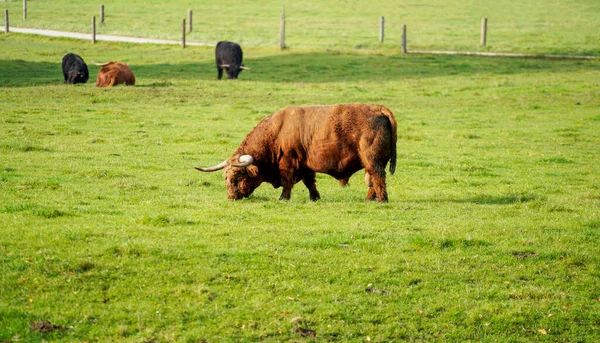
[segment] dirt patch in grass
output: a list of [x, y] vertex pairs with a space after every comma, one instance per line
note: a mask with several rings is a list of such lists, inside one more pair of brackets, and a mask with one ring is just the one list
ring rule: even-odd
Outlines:
[[524, 259], [533, 258], [538, 256], [538, 254], [534, 252], [530, 252], [527, 251], [523, 252], [514, 252], [512, 253], [513, 257], [514, 257], [518, 259]]
[[313, 330], [308, 328], [303, 328], [299, 326], [296, 326], [293, 331], [303, 337], [315, 337], [316, 335], [316, 331]]
[[67, 331], [67, 328], [63, 326], [53, 324], [47, 321], [38, 321], [30, 324], [30, 326], [31, 330], [40, 333], [50, 333], [56, 331]]

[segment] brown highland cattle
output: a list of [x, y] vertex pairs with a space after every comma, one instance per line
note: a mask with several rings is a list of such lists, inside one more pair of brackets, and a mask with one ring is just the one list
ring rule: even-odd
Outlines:
[[133, 73], [127, 64], [120, 62], [113, 62], [115, 61], [101, 64], [95, 64], [101, 67], [97, 77], [96, 87], [110, 87], [115, 86], [120, 84], [131, 85], [135, 85], [135, 77]]
[[232, 156], [215, 166], [206, 168], [195, 168], [201, 171], [208, 172], [224, 169], [223, 173], [227, 186], [229, 199], [239, 199], [250, 196], [261, 183], [268, 182], [275, 188], [284, 187], [279, 200], [290, 200], [292, 187], [301, 180], [308, 187], [310, 199], [314, 201], [321, 197], [316, 187], [315, 176], [317, 172], [327, 174], [339, 180], [341, 185], [345, 185], [353, 174], [361, 169], [365, 169], [365, 181], [368, 188], [366, 200], [388, 201], [385, 166], [390, 162], [390, 173], [394, 174], [396, 163], [397, 125], [393, 113], [383, 105], [351, 104], [341, 104], [329, 106], [287, 107], [263, 119], [255, 127], [246, 137]]

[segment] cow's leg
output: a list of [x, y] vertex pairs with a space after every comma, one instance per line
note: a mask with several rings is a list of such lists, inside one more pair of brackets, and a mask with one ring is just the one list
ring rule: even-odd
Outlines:
[[366, 200], [376, 200], [380, 202], [388, 202], [388, 197], [386, 187], [386, 176], [385, 171], [380, 168], [376, 168], [379, 170], [367, 170], [365, 176], [365, 182], [368, 188]]
[[386, 176], [385, 167], [389, 158], [381, 152], [390, 151], [388, 139], [385, 135], [377, 135], [371, 139], [361, 139], [360, 143], [359, 152], [360, 158], [366, 172], [365, 181], [368, 187], [368, 190], [366, 198], [368, 200], [376, 200], [380, 202], [388, 202], [388, 197], [386, 187]]
[[380, 173], [382, 174], [376, 173], [377, 174], [372, 174], [371, 177], [373, 184], [373, 188], [376, 194], [377, 200], [377, 201], [382, 202], [388, 202], [388, 198], [386, 186], [386, 179], [385, 172]]
[[283, 189], [281, 194], [279, 200], [290, 200], [291, 196], [291, 187], [287, 187], [283, 186]]
[[316, 182], [315, 177], [316, 173], [313, 172], [308, 174], [303, 178], [303, 182], [308, 189], [310, 198], [311, 201], [315, 201], [320, 199], [320, 195], [316, 187]]
[[373, 184], [371, 180], [370, 174], [367, 172], [365, 172], [365, 183], [368, 188], [366, 199], [367, 200], [371, 201], [376, 199], [376, 193], [373, 187]]
[[284, 182], [282, 184], [282, 192], [280, 196], [279, 200], [290, 200], [291, 196], [291, 192], [293, 187], [293, 184], [291, 184], [291, 185]]
[[292, 171], [284, 170], [280, 170], [282, 192], [280, 197], [279, 200], [290, 200], [291, 196], [291, 192], [294, 185], [294, 174]]
[[223, 68], [217, 67], [218, 73], [218, 79], [221, 80], [223, 75]]

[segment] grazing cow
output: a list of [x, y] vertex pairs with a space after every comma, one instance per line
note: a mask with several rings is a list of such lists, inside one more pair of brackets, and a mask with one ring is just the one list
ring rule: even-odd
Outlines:
[[397, 124], [393, 113], [383, 105], [351, 104], [342, 104], [330, 106], [287, 107], [263, 119], [255, 127], [246, 137], [232, 156], [215, 166], [206, 168], [195, 168], [201, 171], [208, 172], [224, 169], [223, 173], [227, 186], [229, 199], [239, 199], [250, 196], [255, 189], [263, 182], [271, 183], [274, 188], [283, 187], [280, 200], [289, 200], [294, 184], [302, 180], [309, 191], [310, 199], [314, 201], [320, 198], [315, 182], [316, 172], [328, 174], [339, 180], [342, 186], [346, 185], [350, 177], [360, 169], [365, 169], [365, 179], [368, 189], [366, 199], [387, 202], [386, 178], [385, 167], [390, 160], [390, 173], [394, 174], [396, 163]]
[[89, 80], [89, 73], [87, 65], [79, 55], [72, 53], [68, 53], [63, 57], [62, 62], [62, 69], [64, 77], [64, 82], [68, 84], [85, 83]]
[[251, 68], [245, 67], [242, 62], [243, 58], [243, 53], [241, 47], [237, 43], [226, 41], [221, 41], [217, 43], [215, 51], [216, 65], [218, 72], [218, 79], [222, 79], [223, 72], [224, 68], [229, 79], [236, 79], [241, 71], [242, 70], [251, 70]]
[[102, 67], [98, 73], [96, 85], [98, 87], [110, 87], [115, 86], [120, 84], [131, 85], [135, 85], [135, 77], [128, 65], [124, 63], [120, 62], [109, 62], [101, 64], [95, 64]]

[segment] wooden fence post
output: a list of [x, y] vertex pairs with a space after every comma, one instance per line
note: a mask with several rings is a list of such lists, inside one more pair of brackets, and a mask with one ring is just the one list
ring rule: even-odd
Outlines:
[[5, 34], [9, 33], [9, 20], [8, 9], [5, 9], [4, 11], [5, 27]]
[[380, 43], [383, 43], [384, 41], [384, 16], [381, 16], [380, 18], [380, 22], [379, 37]]
[[188, 12], [188, 32], [192, 32], [192, 9], [189, 9]]
[[285, 47], [285, 9], [283, 5], [282, 7], [281, 17], [280, 24], [280, 48], [282, 51]]
[[404, 25], [402, 25], [402, 43], [401, 41], [402, 49], [402, 53], [405, 54], [407, 53], [407, 27], [404, 23]]
[[185, 48], [186, 46], [186, 21], [185, 17], [182, 21], [182, 45], [181, 43], [182, 48]]
[[481, 46], [486, 46], [487, 36], [487, 18], [482, 18], [481, 27], [481, 35], [480, 42]]
[[27, 18], [27, 0], [23, 0], [23, 19], [26, 20]]
[[95, 44], [96, 42], [96, 20], [95, 16], [92, 16], [92, 44]]
[[104, 22], [104, 4], [101, 4], [100, 7], [100, 23], [103, 24]]

